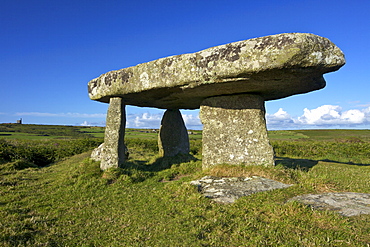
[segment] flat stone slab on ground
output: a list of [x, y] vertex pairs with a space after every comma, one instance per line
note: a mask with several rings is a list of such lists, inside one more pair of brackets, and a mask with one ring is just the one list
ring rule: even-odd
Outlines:
[[302, 203], [310, 206], [316, 209], [337, 211], [339, 213], [344, 216], [356, 216], [362, 214], [370, 214], [370, 194], [363, 193], [346, 192], [334, 193], [310, 194], [294, 197], [288, 201], [298, 201]]
[[286, 188], [292, 186], [287, 184], [282, 183], [269, 179], [255, 176], [251, 177], [237, 177], [221, 178], [210, 176], [206, 176], [200, 179], [190, 182], [190, 184], [198, 186], [198, 189], [205, 197], [210, 198], [217, 202], [224, 203], [232, 203], [239, 198], [243, 196], [247, 196], [256, 193], [270, 190]]

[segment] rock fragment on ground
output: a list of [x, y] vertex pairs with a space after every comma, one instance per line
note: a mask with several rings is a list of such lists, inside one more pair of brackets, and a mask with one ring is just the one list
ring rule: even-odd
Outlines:
[[247, 196], [255, 193], [277, 189], [281, 189], [286, 188], [292, 186], [287, 184], [282, 183], [269, 179], [255, 176], [251, 177], [222, 177], [206, 176], [200, 179], [190, 182], [190, 184], [197, 186], [200, 193], [206, 197], [220, 203], [232, 203], [239, 198], [243, 196]]

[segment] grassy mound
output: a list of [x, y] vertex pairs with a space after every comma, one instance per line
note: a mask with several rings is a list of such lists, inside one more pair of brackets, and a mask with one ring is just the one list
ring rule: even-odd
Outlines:
[[[130, 160], [126, 169], [112, 169], [102, 172], [99, 168], [99, 163], [88, 159], [90, 153], [84, 153], [43, 168], [30, 167], [20, 170], [2, 170], [0, 213], [2, 218], [0, 232], [0, 245], [5, 246], [270, 246], [363, 246], [370, 241], [370, 215], [347, 218], [331, 212], [313, 210], [299, 203], [285, 203], [290, 198], [300, 194], [331, 191], [349, 191], [370, 193], [368, 180], [370, 173], [369, 166], [363, 166], [319, 161], [308, 167], [304, 160], [284, 159], [277, 167], [241, 166], [233, 166], [221, 165], [207, 171], [201, 171], [201, 160], [191, 160], [187, 162], [177, 163], [173, 160], [169, 168], [158, 169], [159, 162], [153, 153], [151, 161]], [[295, 185], [287, 189], [266, 192], [239, 199], [234, 204], [226, 205], [218, 204], [201, 196], [188, 182], [205, 175], [230, 176], [262, 176]], [[141, 155], [139, 151], [131, 156]]]
[[[284, 131], [274, 139], [273, 144], [277, 157], [275, 167], [219, 165], [203, 172], [201, 168], [201, 139], [191, 140], [191, 156], [181, 156], [163, 159], [157, 156], [157, 145], [155, 139], [129, 138], [126, 143], [130, 151], [130, 157], [124, 168], [117, 168], [100, 171], [99, 163], [89, 160], [90, 152], [80, 153], [98, 146], [100, 139], [50, 140], [35, 141], [17, 140], [0, 140], [0, 246], [365, 246], [370, 243], [370, 214], [347, 218], [330, 211], [317, 211], [296, 202], [287, 202], [291, 197], [309, 193], [332, 192], [350, 192], [370, 193], [370, 150], [367, 132], [357, 132], [367, 136], [353, 136], [352, 132], [341, 132], [342, 139], [329, 138], [332, 134], [316, 131]], [[227, 205], [219, 204], [201, 196], [189, 182], [206, 175], [221, 176], [260, 176], [295, 185], [286, 189], [263, 192], [238, 199], [235, 203]], [[46, 166], [36, 162], [38, 156], [49, 162]]]

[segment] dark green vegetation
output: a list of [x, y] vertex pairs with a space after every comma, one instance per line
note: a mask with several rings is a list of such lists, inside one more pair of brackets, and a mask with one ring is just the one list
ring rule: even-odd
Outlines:
[[353, 164], [370, 164], [370, 130], [295, 130], [293, 131], [270, 131], [269, 136], [275, 152], [277, 156], [281, 157], [300, 158], [338, 162]]
[[[83, 127], [69, 126], [47, 125], [37, 125], [15, 124], [0, 124], [0, 138], [13, 139], [59, 139], [92, 138], [104, 138], [104, 127]], [[138, 138], [141, 139], [148, 139], [157, 140], [158, 134], [158, 130], [150, 129], [126, 129], [125, 135], [126, 139]], [[189, 131], [189, 135], [190, 139], [201, 139], [201, 131], [197, 130]]]
[[322, 141], [349, 142], [370, 142], [370, 130], [284, 130], [282, 131], [269, 131], [269, 138], [273, 140], [296, 140], [298, 139], [303, 140], [308, 139], [318, 141]]
[[[101, 142], [101, 138], [87, 138], [92, 133], [102, 133], [102, 129], [72, 127], [82, 138], [64, 134], [61, 140], [50, 134], [51, 140], [32, 140], [32, 145], [26, 147], [27, 140], [1, 140], [0, 154], [4, 154], [10, 143], [14, 148], [11, 153], [28, 153], [30, 149], [53, 150], [57, 153], [65, 149], [66, 156], [76, 153], [85, 152], [68, 158], [55, 156], [55, 163], [41, 167], [23, 157], [12, 157], [11, 161], [2, 158], [0, 165], [0, 246], [367, 246], [370, 242], [370, 216], [343, 217], [333, 212], [315, 210], [295, 202], [285, 203], [289, 198], [303, 194], [336, 191], [346, 191], [370, 193], [370, 131], [335, 130], [331, 131], [291, 131], [269, 132], [277, 155], [277, 167], [219, 165], [208, 171], [201, 170], [201, 141], [198, 137], [191, 140], [191, 151], [195, 159], [191, 160], [186, 155], [169, 159], [158, 158], [155, 133], [133, 132], [136, 136], [126, 140], [131, 155], [124, 169], [110, 169], [104, 172], [100, 171], [99, 164], [88, 159], [90, 153], [83, 150], [68, 153], [75, 145], [90, 149]], [[234, 204], [221, 205], [201, 196], [188, 182], [206, 175], [229, 176], [262, 176], [295, 185], [286, 189], [260, 193], [239, 199]], [[58, 150], [49, 147], [60, 141], [65, 141]], [[148, 138], [136, 138], [147, 133]]]
[[81, 139], [59, 140], [56, 139], [52, 140], [37, 141], [33, 140], [10, 140], [0, 139], [0, 161], [16, 165], [19, 163], [26, 165], [43, 167], [61, 159], [85, 152], [94, 148], [102, 142], [101, 140], [90, 138], [92, 139]]
[[[158, 136], [158, 130], [156, 129], [126, 129], [125, 136], [126, 139], [130, 139], [134, 138], [145, 139], [157, 140]], [[84, 127], [79, 129], [80, 132], [90, 135], [90, 136], [102, 138], [104, 137], [104, 128], [100, 127]], [[191, 130], [193, 131], [189, 131], [189, 137], [191, 140], [194, 139], [201, 139], [202, 136], [201, 131], [197, 130]]]

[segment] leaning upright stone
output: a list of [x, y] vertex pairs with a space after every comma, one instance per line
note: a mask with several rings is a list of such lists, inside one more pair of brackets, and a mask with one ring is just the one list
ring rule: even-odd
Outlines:
[[242, 94], [242, 95], [211, 97], [203, 101], [200, 110], [200, 117], [203, 124], [203, 159], [202, 163], [203, 169], [208, 168], [214, 165], [226, 163], [226, 164], [267, 165], [265, 166], [274, 165], [274, 156], [273, 149], [268, 140], [265, 118], [265, 110], [263, 98], [257, 95]]
[[107, 114], [105, 134], [104, 141], [104, 147], [102, 151], [103, 155], [102, 156], [100, 168], [103, 170], [113, 167], [122, 167], [125, 160], [126, 154], [126, 149], [124, 144], [125, 126], [126, 121], [125, 110], [125, 106], [123, 103], [121, 98], [117, 97], [110, 98], [110, 102]]
[[164, 114], [162, 119], [160, 128], [158, 141], [159, 151], [160, 156], [166, 157], [167, 156], [175, 156], [178, 154], [189, 154], [190, 149], [188, 133], [186, 128], [181, 114], [178, 109], [168, 109]]

